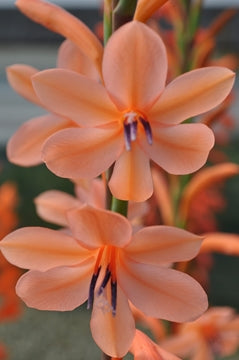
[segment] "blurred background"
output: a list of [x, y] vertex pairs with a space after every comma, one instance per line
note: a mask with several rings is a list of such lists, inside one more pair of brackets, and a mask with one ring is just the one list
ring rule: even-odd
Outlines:
[[[15, 227], [38, 225], [52, 227], [52, 225], [44, 222], [37, 217], [33, 203], [33, 199], [42, 192], [48, 189], [60, 189], [73, 193], [73, 186], [66, 180], [58, 178], [52, 174], [43, 166], [24, 168], [10, 164], [6, 159], [5, 148], [7, 141], [22, 123], [31, 118], [44, 113], [42, 109], [36, 107], [19, 96], [11, 89], [6, 80], [5, 71], [6, 66], [16, 63], [31, 65], [41, 70], [55, 66], [58, 47], [63, 39], [29, 20], [18, 11], [11, 0], [0, 0], [0, 186], [6, 183], [12, 184], [15, 190], [10, 190], [5, 197], [12, 199], [12, 209], [16, 209], [17, 217], [8, 221]], [[10, 360], [25, 360], [36, 359], [47, 360], [58, 359], [79, 360], [99, 357], [99, 351], [91, 339], [88, 323], [90, 314], [86, 311], [84, 306], [70, 313], [41, 312], [16, 305], [14, 301], [8, 311], [9, 315], [2, 318], [0, 326], [0, 343], [5, 343]], [[214, 266], [211, 272], [211, 287], [209, 296], [212, 305], [230, 305], [239, 310], [239, 259], [232, 256], [228, 257], [220, 254], [214, 254]], [[238, 8], [238, 12], [218, 35], [217, 40], [217, 51], [221, 54], [232, 53], [239, 56], [239, 0], [206, 0], [201, 20], [202, 26], [206, 26], [224, 9], [228, 7]], [[239, 234], [239, 176], [226, 181], [224, 192], [227, 204], [224, 210], [217, 215], [219, 230]], [[94, 31], [101, 20], [102, 14], [100, 8], [101, 0], [56, 0], [52, 1], [64, 7], [85, 22]], [[235, 121], [235, 127], [231, 135], [231, 140], [226, 150], [232, 161], [239, 163], [239, 82], [237, 79], [235, 87], [235, 100], [231, 108], [231, 115]], [[3, 214], [0, 224], [7, 221]], [[0, 195], [0, 209], [3, 203]], [[229, 359], [239, 359], [239, 356]]]

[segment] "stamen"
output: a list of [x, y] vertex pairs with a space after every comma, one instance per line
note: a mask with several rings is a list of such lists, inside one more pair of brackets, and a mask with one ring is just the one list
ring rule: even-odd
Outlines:
[[100, 266], [97, 271], [97, 272], [93, 274], [90, 285], [89, 289], [89, 293], [87, 305], [87, 309], [90, 309], [92, 307], [94, 299], [94, 292], [97, 280], [98, 279], [101, 268], [101, 266]]
[[117, 298], [117, 282], [111, 280], [111, 299], [112, 311], [112, 315], [115, 316], [116, 314]]
[[105, 275], [98, 291], [98, 295], [101, 295], [107, 284], [111, 276], [111, 270], [110, 272], [109, 267], [107, 267]]
[[138, 125], [137, 121], [134, 121], [130, 123], [130, 137], [131, 141], [135, 141], [137, 136], [137, 125]]
[[152, 145], [153, 141], [152, 132], [150, 124], [148, 121], [141, 117], [139, 117], [139, 119], [144, 128], [146, 136], [148, 143], [148, 144]]
[[131, 124], [124, 123], [124, 133], [125, 143], [126, 149], [127, 151], [131, 150]]

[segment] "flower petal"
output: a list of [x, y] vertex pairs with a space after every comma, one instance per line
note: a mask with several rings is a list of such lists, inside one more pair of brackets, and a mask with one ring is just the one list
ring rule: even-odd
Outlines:
[[7, 145], [7, 154], [8, 158], [12, 163], [23, 166], [28, 166], [37, 165], [42, 163], [41, 155], [41, 151], [44, 143], [46, 139], [56, 132], [62, 129], [71, 127], [73, 126], [73, 122], [67, 119], [53, 115], [44, 115], [30, 120], [24, 123], [15, 133], [10, 139]]
[[0, 247], [2, 252], [9, 262], [19, 267], [36, 270], [43, 271], [59, 266], [68, 266], [77, 264], [85, 260], [89, 255], [89, 251], [81, 246], [75, 239], [59, 231], [38, 227], [25, 227], [27, 228], [22, 228], [15, 231], [6, 236], [0, 243]]
[[198, 317], [207, 309], [208, 304], [206, 294], [200, 285], [192, 278], [188, 275], [172, 269], [135, 262], [125, 256], [121, 256], [118, 266], [117, 278], [119, 284], [129, 300], [139, 309], [149, 316], [176, 322], [181, 322], [190, 321]]
[[130, 349], [130, 351], [134, 356], [134, 360], [180, 360], [178, 357], [168, 352], [155, 343], [147, 336], [142, 332], [138, 330], [136, 330], [135, 336], [132, 345]]
[[50, 170], [58, 176], [72, 178], [92, 178], [96, 177], [108, 169], [119, 156], [123, 147], [123, 138], [121, 138], [121, 129], [114, 127], [113, 129], [87, 128], [73, 128], [60, 131], [47, 140], [43, 149], [43, 159]]
[[132, 143], [132, 147], [130, 151], [124, 151], [121, 155], [119, 159], [115, 162], [113, 173], [110, 179], [109, 184], [110, 189], [114, 196], [120, 199], [124, 200], [143, 201], [148, 199], [152, 195], [153, 191], [153, 187], [150, 166], [149, 159], [136, 143]]
[[[135, 326], [134, 321], [127, 299], [120, 288], [118, 286], [117, 293], [117, 307], [115, 316], [112, 315], [110, 308], [110, 304], [108, 304], [109, 308], [107, 309], [104, 308], [105, 304], [104, 304], [110, 296], [109, 291], [106, 298], [104, 298], [101, 305], [100, 298], [94, 300], [94, 304], [91, 321], [90, 325], [93, 338], [102, 351], [108, 355], [112, 357], [122, 358], [128, 351], [133, 340], [135, 332]], [[104, 297], [104, 294], [100, 295]]]
[[20, 64], [15, 64], [7, 67], [6, 72], [8, 81], [12, 88], [20, 95], [31, 102], [40, 106], [42, 106], [42, 105], [38, 97], [37, 97], [32, 85], [31, 78], [34, 75], [39, 72], [39, 70], [31, 66]]
[[139, 138], [141, 141], [141, 145], [150, 158], [165, 170], [170, 173], [180, 175], [191, 173], [197, 170], [205, 164], [210, 150], [214, 144], [214, 136], [211, 130], [206, 126], [202, 124], [182, 124], [169, 127], [153, 127], [153, 144], [151, 145]]
[[48, 29], [70, 39], [74, 43], [96, 64], [96, 67], [100, 68], [103, 49], [102, 45], [95, 35], [86, 25], [73, 15], [56, 5], [40, 0], [17, 0], [15, 3], [19, 10], [35, 22], [44, 26]]
[[190, 260], [198, 254], [203, 238], [187, 231], [179, 228], [161, 225], [163, 226], [150, 226], [140, 230], [134, 234], [132, 240], [125, 249], [127, 255], [135, 261], [140, 262], [158, 265], [161, 264], [173, 262]]
[[160, 94], [164, 87], [167, 73], [167, 60], [165, 47], [160, 37], [155, 32], [145, 25], [136, 21], [132, 21], [121, 27], [110, 37], [105, 49], [102, 68], [105, 85], [111, 97], [120, 110], [124, 110], [133, 109], [142, 111], [151, 106], [151, 105]]
[[73, 208], [82, 206], [82, 203], [77, 199], [71, 195], [57, 190], [50, 190], [41, 194], [34, 199], [35, 204], [37, 213], [40, 217], [46, 221], [62, 226], [68, 226], [66, 214], [68, 210]]
[[131, 239], [132, 230], [131, 226], [129, 222], [126, 218], [119, 214], [106, 210], [97, 209], [89, 206], [84, 206], [80, 209], [73, 209], [68, 212], [68, 220], [73, 234], [84, 247], [91, 249], [95, 249], [100, 247], [103, 245], [111, 245], [119, 247], [124, 247]]
[[198, 115], [212, 109], [224, 100], [231, 90], [235, 79], [235, 74], [229, 69], [221, 67], [207, 67], [205, 68], [193, 70], [178, 77], [168, 85], [163, 93], [154, 105], [149, 113], [149, 117], [150, 121], [156, 121], [162, 124], [178, 124], [183, 121], [196, 115]]
[[58, 53], [57, 67], [71, 70], [87, 76], [87, 77], [97, 81], [99, 80], [99, 74], [95, 66], [94, 65], [86, 55], [73, 43], [69, 40], [65, 40], [60, 47]]
[[228, 255], [232, 255], [237, 256], [239, 255], [239, 236], [238, 234], [214, 232], [212, 233], [204, 234], [204, 239], [200, 252], [216, 252]]
[[78, 73], [64, 69], [53, 69], [40, 72], [32, 78], [34, 89], [44, 105], [51, 111], [63, 116], [70, 118], [78, 124], [85, 127], [98, 126], [120, 120], [121, 115], [116, 108], [110, 99], [105, 89], [101, 84]]
[[19, 280], [16, 287], [17, 295], [25, 302], [28, 307], [32, 307], [40, 310], [69, 311], [74, 309], [86, 301], [88, 297], [89, 286], [94, 266], [94, 258], [90, 258], [78, 267], [58, 267], [45, 272], [34, 271], [30, 271], [23, 275]]
[[145, 22], [153, 15], [153, 13], [166, 3], [169, 0], [138, 0], [134, 16], [134, 20]]

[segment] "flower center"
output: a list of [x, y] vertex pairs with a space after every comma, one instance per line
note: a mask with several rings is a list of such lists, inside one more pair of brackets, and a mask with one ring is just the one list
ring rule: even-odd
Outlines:
[[131, 150], [131, 142], [136, 140], [137, 136], [138, 129], [138, 125], [139, 123], [142, 127], [145, 133], [147, 141], [151, 146], [152, 144], [152, 132], [150, 124], [147, 119], [139, 113], [132, 111], [125, 113], [123, 118], [124, 130], [124, 134], [126, 150]]
[[116, 267], [116, 253], [117, 249], [112, 245], [108, 245], [100, 248], [98, 254], [95, 265], [94, 270], [89, 289], [89, 294], [88, 298], [87, 309], [91, 308], [93, 304], [95, 294], [95, 290], [96, 284], [100, 274], [100, 273], [103, 268], [105, 272], [102, 280], [96, 294], [98, 297], [102, 297], [102, 295], [107, 285], [110, 280], [111, 292], [111, 307], [112, 315], [114, 316], [116, 315], [117, 295]]

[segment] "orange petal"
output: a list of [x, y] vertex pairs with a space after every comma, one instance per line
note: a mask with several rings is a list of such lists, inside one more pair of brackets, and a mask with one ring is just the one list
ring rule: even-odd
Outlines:
[[130, 151], [124, 151], [120, 157], [115, 163], [113, 173], [109, 182], [109, 187], [114, 196], [120, 199], [124, 200], [143, 201], [148, 199], [153, 193], [153, 189], [151, 173], [149, 159], [136, 143], [133, 143]]
[[223, 181], [235, 175], [239, 174], [239, 165], [232, 163], [226, 163], [222, 164], [219, 164], [209, 167], [204, 168], [194, 175], [188, 184], [185, 188], [181, 198], [180, 211], [184, 217], [188, 217], [188, 213], [191, 203], [196, 195], [201, 191], [211, 186], [216, 183]]
[[155, 12], [169, 0], [138, 0], [134, 16], [134, 20], [137, 20], [142, 22], [146, 22], [153, 14]]
[[153, 127], [153, 144], [149, 145], [144, 139], [139, 139], [143, 148], [150, 158], [165, 170], [170, 173], [177, 175], [191, 173], [197, 170], [205, 164], [209, 153], [214, 144], [214, 136], [212, 131], [206, 126], [202, 124], [182, 124], [169, 127]]
[[119, 214], [106, 210], [102, 210], [98, 209], [88, 206], [84, 206], [80, 209], [73, 209], [68, 212], [68, 218], [71, 229], [75, 238], [85, 247], [91, 249], [95, 249], [100, 247], [103, 245], [111, 245], [119, 247], [124, 247], [131, 239], [132, 229], [130, 224], [127, 219]]
[[15, 4], [19, 9], [23, 13], [32, 20], [44, 26], [48, 29], [61, 35], [66, 38], [68, 38], [80, 48], [96, 65], [96, 67], [100, 68], [103, 48], [100, 42], [91, 30], [82, 22], [77, 18], [58, 6], [41, 0], [17, 0]]
[[148, 114], [150, 121], [155, 121], [162, 124], [177, 124], [187, 119], [205, 112], [212, 109], [223, 101], [230, 92], [235, 79], [235, 74], [229, 69], [221, 67], [205, 67], [207, 68], [198, 69], [188, 72], [178, 77], [168, 85], [163, 93], [153, 107], [149, 114]]
[[154, 187], [154, 195], [157, 202], [157, 206], [159, 207], [161, 216], [162, 216], [163, 224], [168, 225], [173, 225], [174, 223], [174, 215], [171, 198], [171, 195], [170, 195], [168, 183], [162, 171], [152, 168], [152, 175]]
[[215, 232], [217, 233], [212, 233], [204, 234], [204, 239], [200, 252], [217, 252], [222, 253], [227, 255], [231, 255], [238, 256], [239, 254], [239, 235], [230, 233], [225, 233]]
[[118, 128], [108, 129], [106, 130], [98, 128], [73, 128], [60, 131], [47, 140], [43, 149], [43, 159], [50, 170], [59, 176], [71, 178], [92, 178], [96, 177], [108, 169], [119, 156], [123, 147], [123, 138], [121, 138]]
[[134, 356], [134, 360], [180, 360], [178, 357], [168, 352], [155, 343], [148, 337], [142, 332], [138, 330], [136, 330], [135, 336], [133, 342], [131, 346], [130, 351]]
[[44, 272], [34, 271], [30, 271], [23, 275], [19, 280], [16, 287], [17, 295], [25, 302], [28, 307], [32, 307], [40, 310], [69, 311], [74, 309], [86, 301], [88, 297], [89, 286], [92, 275], [95, 258], [91, 258], [76, 267], [58, 267]]
[[112, 317], [112, 313], [108, 302], [108, 309], [106, 308], [107, 298], [111, 298], [109, 293], [106, 298], [104, 294], [101, 295], [104, 299], [96, 298], [95, 300], [92, 315], [91, 323], [90, 323], [92, 335], [97, 344], [103, 352], [112, 357], [122, 358], [127, 353], [133, 340], [135, 332], [135, 326], [134, 321], [127, 299], [121, 289], [118, 286], [117, 291], [117, 304], [116, 315]]
[[31, 78], [34, 75], [39, 72], [39, 70], [33, 67], [27, 65], [19, 64], [14, 64], [16, 65], [9, 66], [7, 67], [6, 72], [8, 81], [12, 88], [20, 95], [31, 102], [40, 106], [42, 106], [42, 105], [38, 97], [37, 97], [32, 85]]
[[102, 179], [98, 178], [96, 179], [91, 180], [85, 179], [81, 179], [77, 181], [76, 182], [75, 191], [76, 195], [81, 202], [84, 203], [91, 205], [98, 208], [105, 208], [106, 188], [104, 183]]
[[96, 68], [90, 59], [87, 57], [85, 55], [76, 45], [69, 40], [65, 40], [60, 47], [58, 53], [57, 67], [62, 68], [63, 68], [77, 72], [97, 81], [99, 80], [99, 74]]
[[102, 68], [105, 85], [111, 97], [120, 110], [138, 110], [145, 111], [160, 94], [164, 87], [167, 73], [167, 60], [165, 47], [160, 37], [152, 30], [144, 24], [135, 21], [130, 22], [123, 26], [114, 33], [109, 40], [105, 49]]
[[24, 123], [16, 132], [10, 139], [7, 145], [7, 154], [8, 158], [12, 163], [23, 166], [28, 166], [37, 165], [42, 162], [41, 156], [41, 152], [43, 145], [47, 138], [56, 132], [62, 129], [72, 127], [73, 122], [67, 119], [53, 115], [45, 115], [30, 120]]
[[22, 228], [15, 231], [6, 236], [0, 243], [0, 247], [2, 252], [8, 261], [19, 267], [41, 271], [45, 271], [54, 267], [59, 266], [74, 265], [79, 263], [89, 257], [89, 251], [81, 247], [81, 245], [73, 238], [59, 231], [37, 227], [25, 227], [27, 228]]
[[192, 278], [186, 274], [167, 268], [135, 262], [128, 258], [122, 256], [119, 262], [117, 275], [118, 283], [128, 298], [133, 304], [147, 315], [158, 318], [176, 322], [181, 322], [190, 321], [198, 317], [207, 309], [208, 304], [206, 294], [200, 285]]
[[46, 221], [62, 226], [68, 226], [66, 214], [67, 211], [73, 208], [82, 206], [82, 203], [77, 199], [71, 195], [57, 190], [50, 190], [41, 194], [34, 199], [35, 204], [37, 213], [40, 217]]
[[66, 116], [82, 126], [86, 127], [103, 125], [120, 119], [121, 115], [115, 107], [108, 95], [105, 89], [101, 84], [75, 72], [63, 69], [53, 69], [40, 72], [32, 79], [35, 90], [42, 102], [49, 110], [62, 116]]
[[136, 261], [155, 265], [173, 262], [190, 260], [198, 254], [203, 238], [184, 230], [175, 227], [165, 226], [150, 226], [140, 230], [134, 234], [132, 240], [125, 249], [125, 250], [129, 257]]

